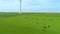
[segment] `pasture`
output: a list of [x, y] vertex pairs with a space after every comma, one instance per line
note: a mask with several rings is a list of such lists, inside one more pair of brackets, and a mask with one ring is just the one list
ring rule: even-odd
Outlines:
[[[0, 34], [60, 34], [60, 14], [58, 13], [24, 13], [20, 14], [16, 13], [0, 13]], [[48, 27], [45, 28], [43, 27], [46, 26]], [[50, 27], [47, 26], [48, 24]], [[43, 29], [44, 29], [44, 30], [43, 31]]]

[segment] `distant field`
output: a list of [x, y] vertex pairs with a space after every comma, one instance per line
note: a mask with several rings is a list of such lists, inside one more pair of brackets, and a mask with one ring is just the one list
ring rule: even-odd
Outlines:
[[[20, 14], [16, 13], [0, 13], [0, 34], [60, 34], [60, 14], [58, 13], [54, 14], [56, 13], [24, 13]], [[47, 25], [51, 26], [46, 28], [45, 29], [44, 28], [44, 26], [48, 26]], [[45, 30], [44, 32], [43, 29]]]

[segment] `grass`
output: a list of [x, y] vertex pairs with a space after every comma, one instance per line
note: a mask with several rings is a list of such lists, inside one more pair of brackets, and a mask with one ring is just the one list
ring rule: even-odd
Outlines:
[[[51, 13], [53, 14], [49, 13], [50, 14], [46, 13], [48, 14], [44, 13], [46, 14], [42, 13], [37, 13], [39, 14], [35, 13], [37, 14], [33, 13], [35, 14], [31, 13], [28, 13], [30, 14], [26, 13], [21, 14], [13, 13], [0, 13], [0, 34], [60, 34], [60, 14], [55, 14]], [[47, 27], [44, 32], [43, 30], [41, 29], [45, 29], [42, 27], [49, 25], [51, 26], [49, 27]]]

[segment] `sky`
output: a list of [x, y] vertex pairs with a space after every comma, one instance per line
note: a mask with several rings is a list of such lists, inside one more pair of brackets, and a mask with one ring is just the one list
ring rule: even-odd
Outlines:
[[[22, 7], [22, 12], [60, 12], [60, 0], [22, 0], [21, 9]], [[20, 9], [20, 0], [0, 0], [0, 12], [18, 12]]]

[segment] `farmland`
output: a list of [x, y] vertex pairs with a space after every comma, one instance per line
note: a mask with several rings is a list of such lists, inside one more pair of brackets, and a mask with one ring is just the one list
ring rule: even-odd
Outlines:
[[[0, 13], [0, 34], [60, 34], [60, 13], [24, 13], [20, 14], [16, 13]], [[45, 24], [46, 26], [49, 25], [50, 27], [45, 28], [45, 29], [44, 28]], [[44, 32], [43, 29], [46, 30]]]

